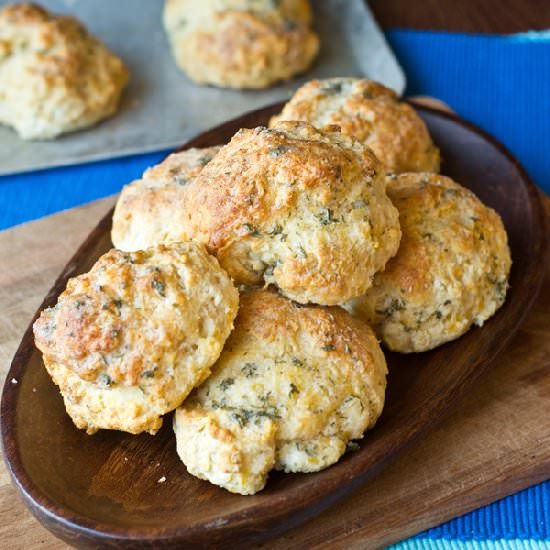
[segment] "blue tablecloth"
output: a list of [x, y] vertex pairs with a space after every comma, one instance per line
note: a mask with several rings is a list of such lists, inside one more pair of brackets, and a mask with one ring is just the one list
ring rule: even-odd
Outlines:
[[[539, 35], [500, 37], [405, 31], [391, 31], [388, 38], [408, 76], [408, 94], [432, 95], [446, 102], [458, 113], [493, 134], [508, 146], [524, 165], [537, 184], [550, 193], [550, 37]], [[34, 219], [114, 193], [125, 183], [139, 176], [146, 167], [157, 162], [167, 154], [166, 150], [157, 153], [0, 178], [0, 229]], [[550, 482], [546, 482], [423, 533], [396, 546], [402, 550], [464, 548], [485, 548], [489, 550], [508, 548], [550, 548]]]

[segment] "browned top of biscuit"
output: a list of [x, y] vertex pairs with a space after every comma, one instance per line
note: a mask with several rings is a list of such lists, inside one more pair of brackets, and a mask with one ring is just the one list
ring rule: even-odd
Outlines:
[[386, 166], [389, 171], [401, 172], [412, 171], [439, 171], [439, 152], [433, 144], [425, 124], [410, 105], [400, 100], [395, 92], [374, 81], [346, 78], [336, 78], [324, 80], [314, 80], [307, 83], [299, 89], [285, 106], [281, 114], [272, 118], [271, 125], [281, 120], [304, 120], [318, 127], [330, 124], [337, 124], [344, 133], [351, 135], [372, 149], [377, 156]]
[[187, 236], [204, 242], [236, 281], [251, 284], [264, 280], [276, 284], [286, 295], [298, 301], [331, 304], [341, 303], [345, 296], [356, 296], [369, 286], [371, 277], [396, 251], [400, 235], [396, 211], [387, 197], [380, 165], [372, 153], [351, 138], [329, 127], [320, 132], [306, 123], [286, 122], [274, 129], [260, 128], [239, 131], [233, 138], [186, 188], [186, 212]]

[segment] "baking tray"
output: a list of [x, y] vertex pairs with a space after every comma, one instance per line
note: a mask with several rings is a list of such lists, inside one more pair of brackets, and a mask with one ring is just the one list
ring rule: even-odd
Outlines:
[[[0, 125], [0, 175], [174, 148], [204, 130], [237, 115], [289, 97], [296, 88], [309, 79], [336, 76], [365, 76], [379, 81], [401, 93], [405, 87], [404, 75], [365, 2], [361, 0], [314, 0], [315, 27], [321, 38], [321, 53], [312, 68], [299, 78], [267, 90], [257, 91], [235, 91], [195, 85], [178, 69], [173, 60], [161, 21], [163, 2], [159, 0], [40, 0], [40, 4], [54, 12], [70, 13], [78, 18], [98, 37], [123, 59], [131, 73], [130, 82], [123, 96], [119, 112], [113, 117], [91, 128], [63, 136], [53, 141], [33, 142], [23, 141], [9, 128]], [[0, 6], [10, 2], [0, 0]]]

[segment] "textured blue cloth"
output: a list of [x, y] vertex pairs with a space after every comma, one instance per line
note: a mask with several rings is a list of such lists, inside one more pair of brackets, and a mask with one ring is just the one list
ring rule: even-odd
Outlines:
[[463, 117], [491, 133], [506, 145], [520, 161], [537, 184], [550, 194], [550, 39], [544, 34], [545, 39], [536, 40], [537, 33], [504, 37], [409, 31], [393, 31], [388, 34], [388, 39], [407, 75], [407, 95], [431, 95], [447, 103]]
[[2, 229], [82, 204], [118, 192], [124, 184], [140, 177], [147, 167], [160, 161], [169, 151], [133, 156], [109, 161], [103, 161], [67, 167], [47, 169], [29, 173], [0, 177], [0, 229]]
[[463, 540], [419, 538], [412, 538], [397, 544], [389, 547], [389, 550], [548, 550], [550, 547], [547, 541], [543, 541], [530, 539], [510, 539], [462, 541]]
[[420, 534], [416, 538], [473, 540], [516, 539], [530, 539], [547, 542], [550, 549], [550, 481], [534, 486], [444, 524]]
[[[509, 37], [494, 37], [406, 31], [391, 31], [388, 38], [408, 76], [408, 94], [432, 95], [448, 103], [456, 112], [493, 134], [508, 146], [520, 160], [538, 185], [550, 193], [550, 40], [540, 40], [540, 35]], [[163, 152], [0, 178], [0, 229], [62, 210], [114, 193], [125, 183], [140, 176], [146, 167], [159, 161], [167, 152]], [[550, 482], [546, 482], [423, 533], [394, 547], [404, 550], [444, 550], [458, 548], [481, 548], [489, 550], [550, 548]]]

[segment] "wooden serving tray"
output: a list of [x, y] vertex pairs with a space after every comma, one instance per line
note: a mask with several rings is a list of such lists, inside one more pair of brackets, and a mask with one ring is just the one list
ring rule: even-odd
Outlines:
[[[550, 432], [547, 427], [550, 416], [550, 268], [540, 294], [532, 311], [511, 343], [452, 414], [356, 494], [306, 524], [270, 541], [267, 547], [274, 550], [313, 549], [369, 549], [387, 545], [550, 477]], [[0, 233], [0, 256], [11, 260], [0, 264], [0, 382], [4, 379], [22, 333], [57, 275], [92, 228], [114, 203], [114, 198], [108, 198]], [[68, 547], [43, 527], [26, 509], [3, 464], [0, 460], [0, 547], [16, 550], [30, 549], [57, 550]], [[550, 199], [545, 198], [545, 203], [550, 220]]]
[[[344, 540], [343, 537], [347, 537], [350, 533], [357, 533], [363, 530], [363, 536], [365, 533], [362, 527], [362, 521], [360, 514], [354, 517], [351, 523], [346, 522], [337, 524], [336, 528], [328, 529], [328, 525], [332, 523], [332, 518], [338, 518], [341, 511], [336, 511], [333, 509], [329, 515], [325, 514], [325, 522], [321, 524], [326, 528], [321, 530], [317, 529], [311, 532], [312, 535], [309, 539], [308, 546], [325, 543], [330, 540], [333, 543], [340, 539]], [[378, 525], [383, 528], [386, 536], [390, 536], [387, 531], [388, 521], [397, 511], [401, 516], [413, 517], [415, 516], [411, 509], [415, 511], [423, 509], [420, 502], [419, 502], [417, 497], [399, 510], [394, 501], [387, 502], [386, 515], [381, 514], [380, 507], [372, 507], [372, 502], [369, 507], [364, 508], [362, 504], [357, 504], [354, 510], [356, 514], [358, 511], [363, 510], [364, 514], [363, 518], [366, 529], [370, 531], [372, 536], [372, 528], [378, 523], [368, 517], [370, 513], [371, 518], [379, 518]], [[506, 338], [506, 333], [500, 332], [498, 338], [486, 345], [482, 342], [476, 341], [475, 336], [470, 336], [469, 338], [462, 340], [462, 343], [467, 342], [471, 352], [473, 349], [472, 358], [472, 363], [471, 367], [482, 366], [487, 357], [493, 353]], [[536, 291], [537, 283], [537, 273], [542, 273], [545, 266], [533, 265], [529, 266], [535, 268], [531, 273], [531, 269], [529, 272], [518, 278], [519, 273], [522, 273], [522, 264], [520, 263], [516, 270], [516, 277], [512, 276], [512, 282], [523, 283], [523, 293], [521, 294], [523, 298], [523, 303], [527, 304], [533, 297], [532, 294]], [[405, 398], [404, 403], [406, 403], [407, 387], [418, 389], [419, 387], [418, 381], [428, 383], [429, 381], [429, 377], [426, 370], [421, 368], [422, 360], [415, 359], [414, 362], [417, 366], [415, 375], [419, 378], [415, 381], [410, 377], [404, 375], [402, 371], [400, 371], [399, 383], [398, 386], [394, 386], [394, 392], [398, 391], [400, 396]], [[514, 232], [512, 246], [515, 252], [514, 256], [515, 260], [523, 258], [527, 263], [530, 251], [529, 246], [530, 246], [529, 242], [522, 242], [522, 237], [520, 233]], [[516, 308], [510, 306], [503, 312], [507, 311], [514, 320], [514, 324], [510, 324], [502, 314], [499, 319], [501, 323], [499, 326], [506, 327], [509, 331], [513, 330], [519, 319], [521, 312], [521, 308], [517, 311], [518, 303], [512, 300], [511, 304], [516, 304]], [[99, 479], [96, 474], [93, 481], [100, 485], [95, 487], [94, 491], [98, 491], [110, 489], [107, 487], [101, 487], [102, 479], [100, 474]], [[454, 349], [454, 357], [460, 348], [456, 346], [453, 348], [447, 345], [446, 350], [448, 356], [452, 361]], [[438, 403], [438, 407], [431, 409], [437, 413], [436, 416], [440, 416], [445, 408], [446, 403]], [[286, 538], [281, 543], [285, 548], [293, 545], [293, 539]], [[498, 185], [498, 172], [496, 175], [488, 173], [487, 176], [488, 181], [495, 181]], [[435, 364], [440, 366], [443, 370], [444, 368], [443, 354], [439, 353], [439, 358]], [[44, 510], [38, 510], [35, 506], [35, 512], [41, 515], [41, 520], [48, 522], [47, 514], [43, 516]], [[275, 526], [271, 528], [271, 534], [276, 533], [277, 529], [290, 526], [287, 520], [286, 525]], [[110, 473], [107, 468], [104, 473], [105, 480], [102, 481], [105, 483], [112, 483], [112, 479], [108, 479]], [[379, 479], [384, 479], [380, 477], [371, 483], [367, 495], [377, 494], [372, 492], [372, 486], [379, 482]], [[86, 533], [82, 533], [83, 539], [70, 539], [76, 542], [90, 541]], [[353, 459], [347, 458], [348, 469], [353, 475]], [[512, 205], [512, 212], [507, 212], [505, 216], [517, 216], [519, 212], [513, 212], [514, 208], [514, 203], [507, 202]], [[489, 336], [491, 333], [483, 328], [485, 332], [481, 331], [477, 331], [472, 335], [485, 335]], [[455, 382], [455, 386], [457, 390], [456, 394], [465, 389], [465, 384], [459, 384], [456, 387], [456, 379]], [[382, 541], [371, 536], [368, 544], [378, 544]], [[442, 381], [443, 383], [448, 376], [448, 369], [439, 373], [442, 375]], [[499, 427], [495, 435], [496, 441], [500, 437], [502, 431]], [[385, 447], [389, 457], [391, 457], [394, 453], [391, 448]], [[461, 483], [465, 483], [466, 477], [458, 475], [456, 479], [459, 479]], [[463, 450], [460, 454], [459, 460], [464, 464], [464, 453]], [[444, 464], [448, 467], [454, 463], [456, 466], [456, 459], [454, 462], [450, 460]], [[474, 433], [469, 433], [466, 438], [467, 444], [471, 445], [469, 438]], [[221, 540], [216, 538], [217, 534], [214, 529], [212, 532], [213, 540]], [[530, 237], [533, 238], [533, 244], [538, 238], [540, 244], [540, 239], [531, 233]], [[132, 507], [139, 501], [134, 499], [134, 501], [128, 504]], [[106, 464], [106, 466], [111, 466], [116, 467], [116, 460], [111, 464]], [[460, 171], [461, 167], [457, 165], [452, 169]], [[520, 244], [526, 248], [522, 254], [522, 248], [517, 246]], [[298, 542], [297, 546], [304, 545], [304, 538], [302, 542]], [[479, 454], [485, 459], [487, 455], [484, 450], [484, 454]], [[446, 480], [450, 479], [449, 475], [450, 471], [447, 471]], [[99, 230], [104, 232], [105, 228], [102, 225]], [[433, 475], [434, 471], [429, 469], [429, 475]], [[307, 532], [307, 527], [300, 529], [304, 532]], [[471, 143], [470, 144], [470, 152], [474, 150]], [[494, 473], [495, 466], [492, 464], [491, 469]], [[544, 463], [548, 465], [548, 458], [547, 456]], [[416, 358], [423, 357], [425, 361], [427, 356], [423, 355]], [[406, 429], [411, 429], [411, 424], [409, 423]], [[398, 404], [394, 401], [393, 410]], [[59, 534], [63, 534], [58, 527], [57, 531]], [[345, 545], [349, 547], [349, 538]], [[529, 226], [532, 228], [527, 230], [527, 233], [532, 230], [533, 226]], [[468, 373], [471, 379], [471, 369]], [[441, 446], [439, 445], [438, 449], [441, 453]], [[179, 495], [175, 494], [173, 498], [177, 498]], [[464, 174], [467, 175], [467, 169], [463, 169], [465, 170]], [[394, 409], [393, 411], [394, 418], [396, 413]], [[424, 418], [424, 424], [425, 426], [427, 421]], [[422, 414], [422, 411], [415, 411], [418, 413]], [[500, 175], [505, 178], [505, 173]], [[488, 166], [494, 166], [494, 164], [488, 164]], [[538, 227], [538, 230], [542, 230], [542, 227]], [[478, 351], [476, 356], [475, 350], [477, 349]], [[444, 390], [444, 386], [442, 386], [442, 393]], [[202, 542], [208, 540], [203, 538]], [[370, 474], [375, 473], [370, 471], [368, 473]], [[93, 489], [89, 487], [88, 490], [90, 491]], [[4, 407], [4, 411], [9, 410]], [[392, 418], [391, 413], [388, 418]], [[509, 419], [507, 425], [510, 426]], [[67, 499], [70, 499], [69, 495], [67, 495]], [[519, 284], [518, 289], [516, 292], [519, 292]], [[493, 336], [497, 333], [493, 332]], [[481, 357], [478, 353], [482, 353]], [[22, 427], [22, 423], [18, 424]], [[56, 437], [53, 433], [52, 437]], [[332, 471], [336, 472], [336, 468]], [[328, 516], [331, 520], [327, 520]], [[212, 527], [220, 527], [218, 525]], [[121, 503], [124, 507], [124, 502]], [[412, 426], [414, 430], [414, 423]], [[361, 492], [364, 494], [365, 490]], [[206, 139], [209, 139], [207, 135]], [[22, 414], [20, 411], [18, 414]], [[357, 499], [357, 495], [354, 499]], [[393, 514], [391, 513], [393, 509]], [[122, 457], [114, 457], [118, 458]], [[393, 539], [385, 539], [389, 540]]]

